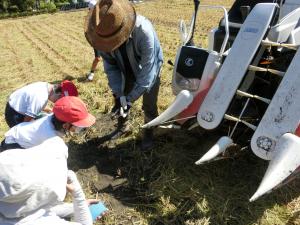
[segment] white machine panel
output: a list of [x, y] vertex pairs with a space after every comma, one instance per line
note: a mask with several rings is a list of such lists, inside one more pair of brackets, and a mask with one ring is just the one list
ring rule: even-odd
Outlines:
[[200, 126], [208, 130], [216, 128], [221, 122], [225, 113], [229, 106], [242, 80], [246, 73], [247, 69], [259, 47], [267, 31], [274, 14], [277, 4], [271, 3], [262, 3], [256, 5], [248, 16], [241, 28], [233, 44], [229, 54], [225, 60], [213, 84], [200, 108], [198, 114], [197, 119]]
[[271, 160], [274, 154], [274, 150], [279, 138], [286, 133], [294, 133], [299, 124], [300, 118], [300, 52], [299, 48], [291, 63], [278, 88], [273, 98], [254, 134], [251, 140], [251, 147], [253, 151], [257, 156], [266, 160]]

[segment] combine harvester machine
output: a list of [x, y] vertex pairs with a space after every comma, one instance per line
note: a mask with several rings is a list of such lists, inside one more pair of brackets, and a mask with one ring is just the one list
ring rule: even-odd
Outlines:
[[300, 20], [300, 4], [298, 0], [251, 1], [237, 0], [227, 14], [226, 9], [220, 6], [199, 6], [221, 8], [225, 12], [218, 28], [212, 30], [209, 35], [209, 49], [200, 48], [193, 45], [193, 40], [196, 18], [200, 0], [194, 0], [195, 6], [195, 11], [191, 21], [189, 32], [187, 32], [186, 25], [181, 20], [180, 27], [181, 36], [183, 43], [177, 53], [174, 70], [172, 86], [176, 98], [172, 104], [159, 116], [142, 127], [146, 128], [157, 126], [172, 128], [183, 128], [192, 129], [199, 127], [205, 131], [216, 130], [224, 134], [211, 149], [197, 161], [196, 165], [230, 157], [229, 147], [235, 143], [243, 147], [235, 151], [234, 155], [250, 145], [252, 150], [258, 157], [270, 161], [267, 171], [256, 193], [251, 197], [250, 201], [254, 201], [264, 194], [270, 192], [295, 178], [300, 167], [300, 62]]

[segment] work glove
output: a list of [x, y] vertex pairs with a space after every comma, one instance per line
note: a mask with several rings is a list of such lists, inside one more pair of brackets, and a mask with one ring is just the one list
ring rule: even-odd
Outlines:
[[130, 108], [131, 108], [132, 104], [131, 102], [127, 101], [126, 96], [121, 96], [120, 99], [120, 105], [121, 103], [120, 111], [119, 113], [122, 118], [126, 118], [128, 116]]

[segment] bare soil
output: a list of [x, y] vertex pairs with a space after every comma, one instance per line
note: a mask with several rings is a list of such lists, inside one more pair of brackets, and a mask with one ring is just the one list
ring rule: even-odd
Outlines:
[[[138, 147], [139, 141], [131, 136], [124, 142], [120, 142], [120, 139], [109, 140], [116, 132], [117, 126], [117, 122], [111, 119], [109, 114], [102, 114], [98, 116], [94, 129], [87, 132], [82, 143], [78, 141], [69, 141], [69, 168], [76, 172], [85, 190], [89, 190], [91, 198], [99, 195], [100, 199], [104, 200], [106, 204], [111, 210], [111, 215], [121, 217], [123, 221], [131, 222], [134, 221], [143, 224], [143, 219], [141, 215], [134, 216], [132, 210], [142, 204], [150, 204], [158, 199], [151, 192], [151, 183], [160, 178], [163, 171], [162, 159], [154, 152], [166, 143], [171, 143], [176, 142], [176, 138], [183, 135], [184, 131], [173, 131], [162, 129], [155, 130], [156, 142], [156, 146], [153, 150], [146, 152], [141, 152]], [[193, 142], [197, 141], [199, 132], [190, 133], [188, 133], [191, 143], [190, 147], [193, 147]], [[205, 142], [203, 148], [208, 148], [215, 139], [211, 139], [212, 141]]]

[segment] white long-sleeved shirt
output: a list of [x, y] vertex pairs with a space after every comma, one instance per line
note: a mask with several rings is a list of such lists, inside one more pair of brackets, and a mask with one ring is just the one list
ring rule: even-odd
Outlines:
[[[67, 170], [67, 158], [68, 154], [66, 145], [60, 137], [54, 137], [47, 140], [40, 145], [30, 148], [25, 151], [21, 149], [15, 149], [0, 153], [0, 225], [88, 225], [92, 225], [92, 218], [81, 187], [74, 172]], [[54, 211], [50, 209], [65, 198], [67, 179], [73, 185], [74, 191], [72, 192], [74, 216], [74, 222], [70, 222], [63, 219]]]

